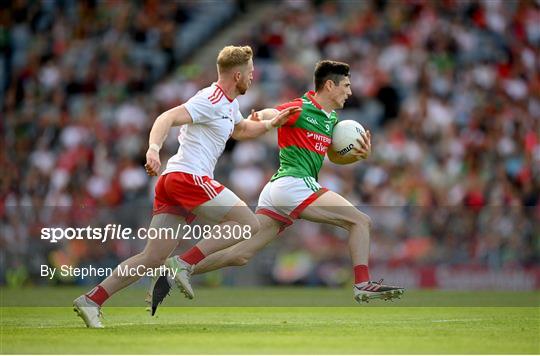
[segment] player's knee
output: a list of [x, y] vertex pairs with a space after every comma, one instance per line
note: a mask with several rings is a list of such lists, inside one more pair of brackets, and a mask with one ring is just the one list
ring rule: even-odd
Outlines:
[[257, 219], [255, 215], [254, 214], [253, 218], [249, 218], [249, 219], [246, 223], [249, 227], [250, 232], [249, 236], [253, 236], [256, 234], [257, 234], [261, 227], [259, 220]]
[[361, 212], [359, 212], [358, 220], [360, 224], [361, 224], [369, 229], [371, 229], [372, 225], [372, 220], [368, 215]]
[[371, 219], [368, 215], [356, 210], [356, 212], [347, 217], [344, 222], [344, 227], [348, 230], [349, 230], [357, 226], [366, 227], [367, 229], [371, 229], [372, 224], [372, 220]]

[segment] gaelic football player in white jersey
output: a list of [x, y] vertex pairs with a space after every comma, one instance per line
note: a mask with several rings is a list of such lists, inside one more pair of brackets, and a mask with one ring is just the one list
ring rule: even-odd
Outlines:
[[[257, 217], [234, 193], [213, 179], [214, 167], [225, 146], [226, 142], [231, 136], [238, 140], [254, 138], [285, 123], [290, 115], [297, 113], [301, 108], [292, 108], [282, 111], [277, 115], [263, 111], [260, 115], [269, 121], [243, 120], [236, 97], [245, 94], [252, 82], [254, 68], [251, 47], [227, 46], [220, 51], [217, 59], [218, 81], [201, 90], [184, 104], [166, 111], [157, 118], [151, 130], [145, 168], [150, 175], [158, 175], [161, 167], [159, 151], [172, 126], [182, 126], [179, 138], [180, 146], [176, 155], [170, 158], [156, 185], [151, 228], [169, 227], [189, 223], [197, 216], [207, 220], [218, 222], [220, 226], [232, 228], [236, 225], [249, 228], [252, 235], [258, 233], [259, 225]], [[202, 240], [182, 255], [168, 258], [179, 242], [171, 236], [165, 239], [149, 239], [143, 251], [121, 263], [112, 274], [90, 291], [74, 300], [74, 309], [89, 327], [102, 327], [100, 307], [113, 294], [140, 279], [139, 275], [127, 276], [121, 275], [118, 268], [155, 268], [164, 264], [177, 272], [169, 283], [176, 283], [187, 297], [194, 297], [189, 282], [189, 277], [194, 266], [208, 255], [231, 246], [241, 240], [213, 238]], [[251, 118], [257, 118], [258, 114], [252, 112]]]

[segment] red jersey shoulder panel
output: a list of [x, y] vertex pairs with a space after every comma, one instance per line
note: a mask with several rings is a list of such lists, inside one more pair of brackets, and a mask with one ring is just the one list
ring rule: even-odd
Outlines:
[[[276, 109], [280, 111], [292, 107], [302, 107], [303, 103], [301, 98], [297, 98], [290, 102], [289, 102], [276, 106]], [[289, 117], [288, 121], [282, 126], [293, 126], [301, 115], [301, 111]]]

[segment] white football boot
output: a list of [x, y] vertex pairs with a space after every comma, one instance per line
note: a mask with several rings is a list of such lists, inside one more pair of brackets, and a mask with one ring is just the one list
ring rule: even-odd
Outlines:
[[194, 299], [194, 292], [192, 288], [190, 280], [193, 268], [193, 267], [182, 260], [178, 256], [174, 256], [169, 258], [165, 261], [165, 266], [176, 272], [174, 279], [170, 273], [167, 277], [169, 283], [173, 281], [185, 296], [189, 299]]
[[101, 308], [100, 306], [91, 300], [87, 296], [86, 295], [82, 295], [73, 301], [73, 309], [77, 314], [78, 316], [82, 318], [88, 328], [102, 328], [104, 327], [100, 319], [102, 317]]

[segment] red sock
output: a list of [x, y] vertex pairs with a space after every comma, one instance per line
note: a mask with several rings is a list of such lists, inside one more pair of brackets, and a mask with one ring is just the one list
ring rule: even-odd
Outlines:
[[368, 281], [370, 280], [369, 274], [369, 270], [367, 265], [358, 265], [353, 267], [355, 268], [354, 269], [355, 283], [356, 284]]
[[102, 286], [98, 285], [97, 286], [87, 293], [86, 296], [88, 298], [100, 306], [109, 298], [109, 294], [107, 292]]
[[183, 261], [191, 265], [195, 265], [196, 264], [205, 258], [205, 256], [196, 245], [179, 257], [183, 260]]

